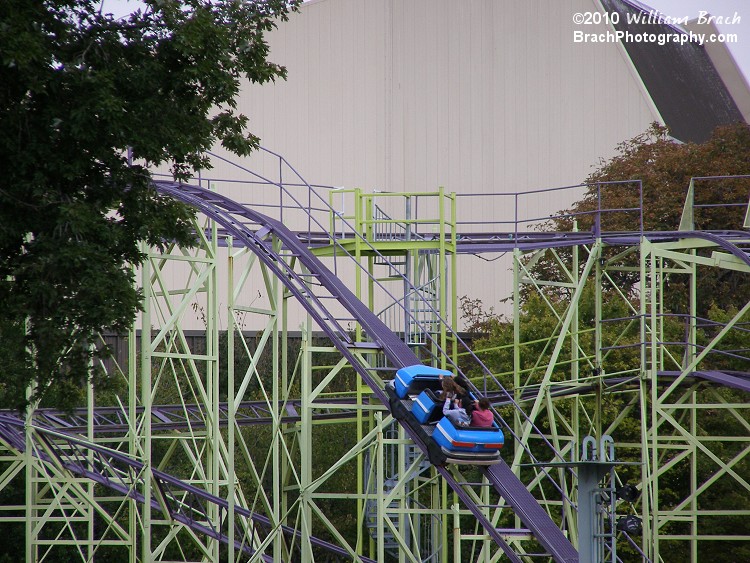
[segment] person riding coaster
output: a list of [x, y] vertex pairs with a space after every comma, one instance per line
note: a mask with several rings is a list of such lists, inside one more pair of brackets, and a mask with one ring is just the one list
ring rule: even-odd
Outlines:
[[430, 461], [437, 465], [445, 463], [476, 464], [492, 464], [500, 462], [500, 451], [504, 443], [504, 437], [486, 398], [478, 398], [468, 390], [463, 393], [463, 398], [454, 396], [448, 397], [443, 393], [444, 381], [453, 379], [451, 372], [422, 365], [415, 365], [399, 369], [392, 384], [385, 387], [391, 398], [391, 410], [396, 418], [407, 420], [424, 440], [430, 451]]

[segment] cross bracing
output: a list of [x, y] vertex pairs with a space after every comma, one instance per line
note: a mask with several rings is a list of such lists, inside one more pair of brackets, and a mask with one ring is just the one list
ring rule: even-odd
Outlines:
[[[302, 199], [280, 180], [272, 182], [296, 210], [324, 208], [325, 221], [310, 215], [305, 229], [287, 230], [288, 220], [271, 219], [215, 192], [163, 182], [159, 188], [199, 208], [207, 220], [195, 229], [202, 237], [198, 249], [152, 253], [141, 275], [150, 305], [141, 324], [141, 349], [130, 352], [127, 394], [117, 405], [101, 408], [94, 402], [83, 412], [63, 414], [40, 410], [24, 436], [18, 418], [10, 418], [3, 433], [8, 451], [0, 485], [26, 477], [27, 554], [37, 559], [68, 543], [85, 562], [106, 548], [121, 549], [132, 560], [314, 560], [318, 557], [367, 560], [575, 560], [578, 541], [575, 470], [550, 464], [576, 458], [584, 436], [616, 435], [628, 420], [640, 420], [640, 438], [616, 444], [619, 452], [639, 459], [640, 498], [621, 508], [643, 518], [643, 535], [620, 534], [619, 544], [650, 560], [665, 560], [664, 550], [685, 543], [694, 560], [707, 541], [746, 542], [742, 533], [707, 538], [701, 527], [706, 518], [746, 516], [742, 511], [704, 506], [703, 497], [728, 480], [747, 488], [745, 436], [699, 434], [706, 413], [724, 410], [742, 430], [748, 427], [745, 403], [721, 392], [728, 387], [747, 392], [747, 372], [717, 370], [710, 360], [716, 354], [744, 357], [742, 350], [721, 345], [744, 327], [742, 307], [699, 348], [693, 332], [702, 322], [688, 311], [684, 338], [678, 341], [667, 331], [664, 279], [683, 274], [698, 283], [700, 267], [747, 271], [746, 236], [743, 230], [708, 233], [688, 228], [673, 232], [536, 232], [518, 219], [508, 232], [462, 233], [455, 209], [460, 199], [440, 191], [433, 196], [444, 201], [430, 217], [371, 212], [367, 198], [355, 193], [356, 212], [338, 213], [319, 202], [310, 205], [312, 189], [295, 181], [308, 194]], [[469, 373], [474, 389], [490, 396], [506, 422], [507, 463], [479, 470], [461, 466], [433, 467], [418, 432], [391, 419], [381, 389], [398, 367], [419, 360], [458, 371], [467, 358], [480, 368]], [[463, 255], [512, 255], [517, 303], [523, 287], [545, 296], [557, 287], [568, 299], [547, 304], [558, 320], [533, 366], [521, 364], [525, 341], [510, 342], [515, 363], [506, 374], [493, 373], [481, 363], [485, 351], [468, 349], [455, 331], [455, 263]], [[642, 277], [641, 299], [628, 300], [629, 317], [598, 320], [594, 328], [583, 327], [579, 309], [587, 290], [611, 282], [617, 271], [637, 271]], [[316, 446], [334, 424], [347, 428], [339, 459], [325, 469], [315, 465]], [[665, 507], [658, 492], [675, 472], [692, 474], [688, 496]], [[202, 315], [207, 334], [205, 350], [190, 350], [181, 324], [189, 311]], [[287, 348], [288, 312], [297, 300], [307, 311], [300, 351]], [[110, 469], [121, 481], [114, 491], [104, 492], [91, 469], [122, 455], [128, 459]], [[607, 364], [625, 347], [640, 348], [642, 361], [628, 370], [611, 373]], [[390, 299], [402, 309], [387, 325], [371, 312]], [[253, 348], [240, 334], [250, 316], [261, 326]], [[559, 274], [546, 280], [530, 268], [542, 259], [556, 265]], [[603, 409], [612, 396], [622, 397], [622, 410], [612, 418]], [[219, 304], [219, 272], [227, 271], [228, 302]], [[172, 261], [183, 266], [183, 286], [168, 277]], [[62, 446], [36, 446], [36, 436], [55, 436]], [[343, 511], [353, 514], [355, 534], [338, 519]], [[329, 336], [323, 347], [312, 341], [316, 330]], [[223, 313], [228, 343], [218, 342]], [[340, 485], [340, 475], [348, 475], [354, 486]], [[223, 354], [229, 358], [224, 372], [218, 365]], [[102, 458], [96, 447], [116, 453]], [[613, 560], [627, 556], [610, 548]]]

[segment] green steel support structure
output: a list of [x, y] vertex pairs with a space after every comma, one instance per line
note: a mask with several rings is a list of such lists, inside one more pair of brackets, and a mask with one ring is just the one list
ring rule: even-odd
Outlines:
[[[122, 561], [246, 561], [250, 556], [234, 545], [236, 508], [243, 507], [268, 516], [275, 530], [265, 537], [255, 536], [253, 548], [272, 551], [274, 561], [315, 561], [316, 549], [307, 537], [322, 537], [342, 547], [353, 560], [362, 555], [380, 561], [501, 561], [501, 553], [380, 404], [370, 403], [370, 394], [335, 348], [318, 338], [310, 317], [299, 315], [288, 291], [258, 258], [207, 221], [196, 226], [201, 239], [195, 249], [146, 250], [149, 256], [140, 272], [145, 309], [129, 338], [128, 368], [123, 369], [121, 398], [104, 398], [127, 414], [128, 430], [118, 435], [96, 433], [92, 414], [100, 399], [93, 389], [89, 394], [86, 438], [146, 462], [144, 475], [131, 478], [148, 499], [156, 489], [151, 470], [164, 470], [227, 501], [226, 512], [213, 507], [205, 516], [229, 535], [228, 546], [167, 518], [168, 511], [119, 497], [34, 455], [34, 411], [27, 413], [26, 452], [7, 447], [0, 461], [0, 489], [23, 482], [24, 501], [3, 507], [0, 523], [24, 527], [26, 561], [54, 560], [58, 549], [80, 561], [96, 560], [100, 553], [120, 553]], [[632, 539], [651, 561], [669, 561], [671, 552], [687, 553], [694, 563], [715, 545], [746, 546], [750, 533], [706, 534], [707, 520], [739, 521], [750, 516], [750, 510], [722, 504], [713, 491], [735, 488], [750, 494], [750, 420], [747, 403], [736, 393], [692, 377], [748, 323], [749, 302], [709, 334], [697, 324], [698, 290], [705, 267], [750, 274], [745, 262], [697, 236], [654, 241], [644, 234], [639, 245], [615, 246], [602, 237], [563, 248], [513, 249], [503, 267], [513, 268], [513, 341], [494, 349], [473, 349], [480, 359], [502, 351], [513, 360], [507, 371], [493, 375], [512, 384], [512, 396], [523, 410], [507, 411], [512, 429], [535, 453], [545, 450], [535, 424], [558, 454], [540, 460], [580, 462], [584, 438], [611, 435], [624, 459], [638, 465], [618, 470], [603, 487], [612, 492], [628, 480], [638, 485], [638, 499], [616, 502], [618, 515], [638, 515], [644, 530]], [[330, 191], [332, 208], [346, 199], [349, 212], [330, 213], [329, 234], [363, 267], [352, 276], [356, 294], [425, 359], [441, 367], [464, 361], [454, 330], [459, 327], [456, 280], [459, 257], [458, 197], [441, 189], [431, 193], [366, 193], [360, 190]], [[562, 495], [577, 503], [575, 473], [563, 466], [530, 465], [522, 448], [509, 449], [505, 457], [552, 516], [563, 523], [574, 545], [578, 536], [575, 508]], [[683, 317], [687, 345], [676, 345], [669, 308], [670, 279], [686, 280], [690, 299]], [[521, 302], [534, 294], [555, 320], [548, 335], [527, 335]], [[155, 406], [169, 404], [201, 415], [178, 430], [160, 430]], [[355, 322], [353, 358], [372, 369], [381, 364], [380, 353]], [[198, 317], [205, 328], [203, 349], [184, 330], [186, 316]], [[259, 424], [244, 424], [247, 400], [263, 403], [266, 418]], [[635, 548], [620, 535], [616, 553], [624, 560], [642, 560]], [[616, 360], [625, 347], [639, 350], [639, 365], [621, 366]], [[605, 299], [620, 302], [627, 313], [616, 319], [605, 318]], [[622, 273], [639, 278], [634, 296], [622, 291], [617, 281]], [[681, 230], [694, 230], [692, 182]], [[389, 288], [404, 307], [383, 302], [373, 279]], [[507, 537], [520, 553], [537, 549], [527, 536]], [[733, 422], [726, 435], [706, 432], [716, 417]], [[504, 510], [486, 515], [500, 527], [517, 517]], [[470, 467], [451, 468], [459, 480], [478, 479]], [[490, 487], [477, 485], [477, 503], [490, 505]], [[324, 261], [339, 252], [331, 245], [314, 248]], [[551, 473], [563, 494], [550, 488], [545, 473]], [[282, 525], [301, 532], [297, 537], [283, 534]], [[291, 255], [288, 264], [309, 277]], [[533, 266], [547, 263], [543, 278]], [[530, 361], [528, 350], [543, 350]], [[678, 499], [674, 482], [681, 479]]]

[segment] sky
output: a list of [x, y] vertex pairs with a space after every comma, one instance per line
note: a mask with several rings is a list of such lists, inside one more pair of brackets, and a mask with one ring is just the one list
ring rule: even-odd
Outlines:
[[706, 12], [711, 15], [724, 17], [728, 21], [739, 19], [736, 23], [717, 24], [720, 33], [737, 34], [738, 43], [726, 44], [745, 77], [746, 81], [750, 82], [750, 1], [746, 0], [640, 0], [640, 3], [657, 10], [665, 15], [677, 18], [682, 18], [687, 16], [691, 19], [698, 17], [701, 12]]
[[[745, 77], [750, 84], [750, 0], [640, 0], [641, 4], [659, 11], [663, 14], [675, 18], [696, 18], [703, 12], [710, 15], [723, 17], [727, 21], [736, 23], [723, 23], [717, 24], [720, 33], [733, 34], [737, 35], [738, 43], [726, 44]], [[134, 10], [142, 4], [137, 0], [102, 0], [105, 11], [111, 12], [117, 16], [126, 14]], [[501, 2], [505, 0], [495, 0]]]

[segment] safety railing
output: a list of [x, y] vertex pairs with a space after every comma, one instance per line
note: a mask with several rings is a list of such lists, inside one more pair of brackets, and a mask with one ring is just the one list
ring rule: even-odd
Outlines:
[[679, 231], [712, 230], [731, 230], [750, 229], [750, 175], [734, 175], [732, 176], [718, 176], [696, 177], [691, 178], [686, 196], [679, 227]]
[[440, 238], [454, 241], [456, 233], [456, 217], [455, 194], [446, 192], [441, 189], [435, 192], [413, 192], [409, 193], [376, 191], [372, 193], [366, 193], [359, 189], [336, 188], [328, 191], [328, 205], [330, 209], [329, 232], [342, 239], [355, 237], [355, 233], [361, 233], [366, 240], [373, 242], [406, 242], [433, 241]]
[[[475, 215], [491, 215], [485, 218], [457, 221], [457, 227], [461, 233], [490, 232], [503, 239], [516, 240], [543, 230], [556, 233], [574, 232], [574, 222], [580, 230], [591, 231], [598, 236], [604, 232], [643, 232], [643, 188], [641, 180], [601, 182], [532, 190], [513, 193], [467, 193], [457, 194], [457, 199], [462, 208], [478, 210]], [[569, 205], [575, 201], [579, 202], [575, 210], [560, 211], [560, 207]]]

